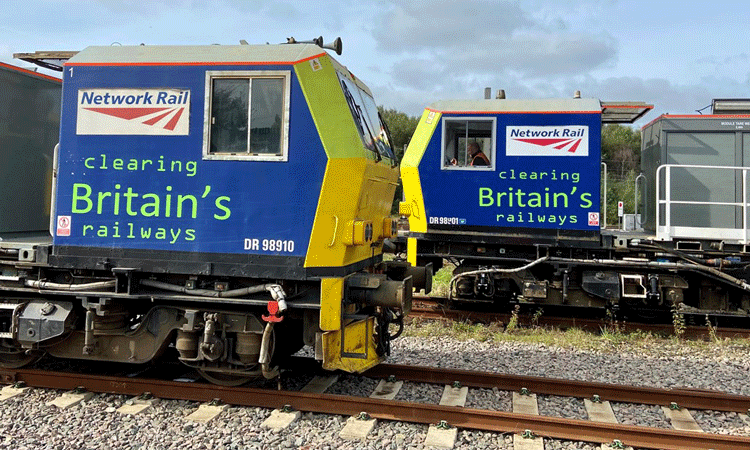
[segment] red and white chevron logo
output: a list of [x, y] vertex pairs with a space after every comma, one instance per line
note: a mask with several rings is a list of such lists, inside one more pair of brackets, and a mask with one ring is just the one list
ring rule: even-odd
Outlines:
[[78, 103], [77, 134], [82, 135], [188, 135], [189, 129], [190, 90], [173, 89], [87, 89], [78, 91]]
[[588, 126], [507, 126], [506, 131], [506, 156], [588, 156]]

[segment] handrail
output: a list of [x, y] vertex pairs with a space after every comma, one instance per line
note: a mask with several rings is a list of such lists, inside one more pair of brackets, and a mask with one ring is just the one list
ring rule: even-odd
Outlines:
[[603, 208], [601, 208], [603, 212], [603, 219], [601, 223], [601, 229], [606, 229], [607, 225], [607, 205], [608, 207], [607, 198], [607, 182], [608, 178], [607, 173], [607, 164], [602, 160], [601, 165], [603, 169], [603, 178], [602, 176], [603, 184]]
[[58, 183], [59, 155], [60, 145], [58, 142], [53, 149], [53, 158], [52, 171], [51, 190], [50, 209], [49, 232], [51, 237], [54, 238], [56, 234], [57, 219], [56, 214], [57, 190]]
[[[672, 164], [663, 164], [656, 169], [656, 191], [655, 195], [656, 201], [655, 210], [657, 239], [670, 240], [673, 236], [673, 228], [679, 227], [684, 234], [695, 229], [711, 230], [715, 232], [679, 237], [688, 237], [701, 238], [711, 234], [711, 239], [720, 235], [735, 239], [743, 244], [748, 244], [750, 240], [750, 232], [747, 221], [749, 204], [747, 184], [750, 167], [734, 166], [690, 165]], [[742, 171], [742, 202], [697, 201], [673, 200], [671, 191], [672, 181], [671, 173], [673, 168], [686, 169], [699, 169], [731, 171]], [[742, 214], [741, 227], [715, 229], [711, 227], [682, 227], [673, 225], [671, 218], [671, 207], [678, 204], [693, 205], [716, 205], [742, 207]], [[663, 172], [665, 188], [663, 200], [661, 197], [661, 178]], [[660, 205], [665, 205], [664, 220], [664, 226], [661, 225], [662, 215]], [[736, 177], [727, 177], [732, 183], [731, 192], [735, 191], [734, 183]], [[742, 230], [742, 233], [731, 232]]]
[[642, 220], [639, 219], [638, 208], [639, 203], [638, 199], [638, 195], [639, 191], [638, 188], [639, 182], [638, 184], [639, 179], [643, 179], [645, 181], [642, 183], [643, 189], [643, 194], [642, 198], [645, 200], [647, 197], [647, 183], [645, 183], [646, 177], [642, 172], [635, 178], [634, 185], [634, 194], [635, 216], [635, 224], [636, 228], [641, 228], [647, 221], [648, 211], [645, 207], [644, 219]]

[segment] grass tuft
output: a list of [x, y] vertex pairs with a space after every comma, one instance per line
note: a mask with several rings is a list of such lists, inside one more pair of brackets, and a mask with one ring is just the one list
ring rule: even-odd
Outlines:
[[430, 295], [436, 297], [447, 297], [449, 293], [449, 283], [453, 275], [454, 265], [446, 261], [443, 266], [433, 277], [433, 288]]
[[464, 321], [452, 321], [445, 319], [434, 320], [415, 318], [409, 318], [403, 336], [423, 338], [433, 338], [448, 337], [461, 341], [475, 340], [480, 342], [495, 343], [511, 342], [557, 348], [604, 353], [615, 353], [654, 354], [660, 356], [669, 356], [692, 357], [697, 351], [712, 356], [745, 358], [750, 350], [750, 339], [731, 339], [687, 340], [661, 336], [645, 331], [624, 332], [619, 327], [610, 325], [602, 326], [599, 333], [593, 333], [577, 328], [562, 330], [555, 328], [534, 326], [528, 327], [512, 326], [497, 322], [486, 324], [477, 324]]
[[[672, 316], [675, 336], [663, 337], [645, 331], [623, 332], [619, 322], [609, 316], [607, 325], [603, 325], [599, 333], [592, 333], [576, 328], [564, 330], [537, 326], [543, 311], [540, 307], [531, 318], [532, 325], [529, 329], [519, 325], [519, 309], [514, 310], [508, 324], [498, 322], [486, 325], [463, 322], [453, 322], [445, 319], [437, 320], [426, 320], [418, 318], [407, 318], [407, 325], [403, 335], [424, 338], [429, 338], [446, 336], [465, 341], [471, 339], [482, 342], [516, 342], [587, 351], [610, 352], [655, 353], [661, 356], [674, 355], [689, 357], [695, 352], [703, 352], [721, 357], [726, 356], [733, 356], [745, 358], [750, 351], [750, 339], [721, 339], [716, 334], [716, 328], [707, 320], [706, 324], [710, 338], [706, 341], [683, 339], [686, 328], [684, 316], [677, 306], [672, 308]], [[449, 283], [456, 266], [446, 260], [444, 266], [434, 275], [432, 297], [448, 297]]]

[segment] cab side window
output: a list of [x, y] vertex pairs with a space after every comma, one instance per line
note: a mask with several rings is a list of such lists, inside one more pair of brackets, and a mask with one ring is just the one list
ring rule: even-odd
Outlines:
[[495, 124], [494, 119], [481, 119], [446, 118], [443, 122], [443, 148], [442, 169], [449, 169], [493, 170], [495, 158]]
[[386, 123], [381, 118], [374, 100], [370, 94], [359, 87], [342, 72], [337, 71], [343, 94], [346, 99], [356, 126], [365, 148], [375, 154], [377, 159], [386, 158], [395, 161], [394, 153], [391, 147], [390, 136]]
[[286, 161], [288, 147], [289, 99], [289, 74], [285, 72], [222, 72], [207, 72], [206, 123], [204, 129], [204, 159], [242, 159], [272, 161]]

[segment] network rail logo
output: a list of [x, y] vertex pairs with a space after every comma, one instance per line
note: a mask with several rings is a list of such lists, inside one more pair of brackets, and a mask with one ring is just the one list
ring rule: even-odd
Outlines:
[[76, 133], [80, 135], [189, 135], [189, 125], [190, 91], [175, 89], [83, 89], [78, 91], [77, 122]]
[[588, 156], [589, 152], [588, 143], [588, 126], [506, 126], [506, 156]]

